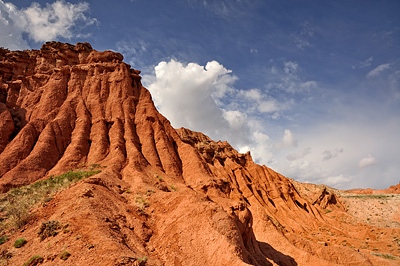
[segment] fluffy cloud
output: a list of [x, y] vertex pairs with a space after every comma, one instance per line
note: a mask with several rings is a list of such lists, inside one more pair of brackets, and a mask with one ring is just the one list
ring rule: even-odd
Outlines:
[[42, 7], [37, 3], [32, 3], [30, 7], [21, 9], [11, 3], [0, 1], [0, 30], [2, 33], [2, 37], [0, 40], [0, 46], [12, 49], [24, 49], [29, 47], [23, 36], [26, 34], [32, 40], [36, 42], [42, 42], [56, 39], [60, 37], [67, 38], [73, 37], [75, 32], [74, 30], [79, 27], [82, 28], [93, 24], [98, 21], [85, 15], [89, 10], [89, 4], [85, 2], [74, 4], [60, 0]]
[[[280, 112], [286, 110], [290, 108], [290, 103], [286, 102], [281, 102], [269, 96], [265, 93], [264, 93], [259, 89], [255, 88], [248, 90], [238, 90], [238, 94], [237, 98], [243, 97], [242, 100], [238, 99], [237, 100], [242, 103], [242, 108], [246, 108], [246, 112], [253, 113], [257, 112], [260, 113], [269, 114], [273, 117], [280, 117]], [[247, 109], [246, 107], [247, 104]]]
[[[168, 118], [174, 127], [184, 127], [205, 133], [215, 140], [221, 139], [226, 140], [241, 152], [251, 151], [254, 160], [260, 163], [271, 164], [276, 163], [273, 154], [276, 144], [265, 132], [265, 121], [255, 119], [258, 113], [274, 113], [285, 109], [284, 105], [266, 95], [260, 89], [252, 89], [247, 91], [236, 89], [233, 85], [237, 78], [230, 71], [216, 61], [209, 62], [204, 66], [194, 63], [185, 64], [172, 60], [168, 62], [160, 62], [154, 69], [154, 74], [143, 75], [143, 82], [151, 92], [155, 103], [160, 112]], [[289, 148], [295, 146], [297, 141], [291, 131], [287, 129], [280, 140], [278, 141], [282, 148]]]
[[[278, 152], [286, 148], [292, 148], [297, 146], [298, 144], [298, 143], [293, 133], [289, 129], [285, 129], [284, 132], [282, 139], [274, 145], [274, 149]], [[294, 156], [289, 156], [290, 158], [294, 158]]]
[[286, 147], [292, 147], [297, 146], [297, 141], [294, 136], [292, 132], [289, 129], [285, 129], [284, 135], [282, 139], [283, 146]]
[[268, 165], [272, 165], [276, 164], [275, 155], [274, 157], [273, 150], [273, 146], [272, 148], [273, 143], [270, 137], [266, 134], [257, 130], [254, 130], [251, 136], [252, 138], [252, 142], [251, 144], [239, 147], [239, 152], [244, 153], [250, 150], [254, 161], [264, 164]]
[[219, 101], [233, 90], [232, 85], [237, 78], [231, 72], [222, 65], [215, 61], [208, 62], [205, 67], [195, 63], [190, 63], [186, 65], [176, 61], [172, 60], [169, 62], [161, 62], [155, 67], [154, 75], [144, 75], [144, 84], [149, 83], [148, 88], [152, 94], [155, 103], [161, 113], [168, 117], [174, 127], [186, 127], [197, 131], [201, 131], [209, 135], [214, 138], [222, 139], [229, 139], [235, 144], [243, 144], [248, 141], [247, 128], [245, 121], [246, 115], [237, 110], [226, 110], [218, 106]]
[[363, 158], [359, 161], [358, 166], [360, 168], [365, 168], [376, 164], [377, 162], [375, 158], [371, 155], [371, 154]]
[[386, 64], [382, 64], [378, 66], [369, 72], [368, 73], [366, 77], [369, 78], [374, 78], [380, 75], [380, 73], [384, 71], [385, 70], [390, 68], [390, 64], [388, 63]]

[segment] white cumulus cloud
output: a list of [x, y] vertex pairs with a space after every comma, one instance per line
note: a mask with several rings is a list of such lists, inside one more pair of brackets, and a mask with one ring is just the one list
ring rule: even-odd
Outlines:
[[29, 48], [27, 42], [24, 38], [24, 33], [32, 40], [36, 42], [42, 42], [56, 39], [61, 37], [66, 38], [70, 38], [77, 34], [75, 29], [85, 27], [97, 23], [97, 20], [86, 15], [89, 10], [89, 4], [85, 2], [74, 4], [61, 0], [56, 1], [43, 7], [34, 1], [29, 7], [20, 9], [11, 3], [0, 0], [0, 31], [2, 36], [0, 39], [0, 46], [12, 49], [24, 49]]
[[296, 147], [298, 143], [294, 136], [294, 135], [291, 130], [287, 129], [285, 129], [284, 132], [284, 134], [282, 138], [281, 142], [277, 143], [276, 146], [277, 150], [284, 148]]
[[242, 144], [248, 141], [247, 128], [245, 121], [246, 115], [237, 110], [225, 110], [218, 105], [219, 100], [231, 91], [233, 82], [237, 79], [230, 71], [216, 61], [208, 62], [205, 67], [195, 63], [183, 64], [174, 60], [167, 62], [160, 62], [155, 68], [154, 75], [144, 75], [144, 84], [149, 83], [148, 88], [152, 94], [154, 101], [160, 112], [168, 118], [174, 127], [186, 127], [190, 129], [203, 132], [214, 138], [223, 139], [229, 139], [235, 144]]

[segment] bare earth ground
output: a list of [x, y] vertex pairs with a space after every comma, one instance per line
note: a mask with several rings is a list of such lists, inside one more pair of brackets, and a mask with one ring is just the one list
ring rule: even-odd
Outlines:
[[393, 227], [400, 228], [400, 194], [389, 194], [367, 195], [354, 194], [343, 192], [339, 192], [340, 197], [347, 208], [347, 213], [352, 216], [355, 222], [368, 224], [379, 227]]
[[325, 242], [329, 244], [348, 246], [353, 248], [362, 253], [368, 253], [373, 256], [380, 257], [400, 263], [400, 227], [400, 194], [361, 194], [364, 190], [358, 190], [354, 193], [347, 191], [340, 190], [321, 185], [317, 185], [305, 183], [301, 183], [291, 180], [299, 192], [306, 197], [313, 199], [325, 188], [329, 191], [334, 193], [338, 196], [340, 203], [345, 207], [344, 211], [337, 210], [333, 205], [326, 208], [327, 216], [337, 220], [338, 228], [338, 232], [329, 232], [322, 228], [313, 234], [320, 238], [321, 242]]

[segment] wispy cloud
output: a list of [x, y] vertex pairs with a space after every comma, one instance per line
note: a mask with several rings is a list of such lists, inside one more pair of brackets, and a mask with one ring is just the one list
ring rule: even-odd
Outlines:
[[372, 56], [370, 57], [365, 60], [361, 62], [357, 65], [356, 66], [352, 66], [353, 69], [361, 69], [371, 66], [372, 63], [374, 59]]
[[214, 14], [220, 17], [227, 19], [242, 15], [246, 13], [246, 10], [250, 9], [257, 4], [258, 1], [250, 0], [221, 0], [217, 1], [209, 0], [188, 0], [189, 3], [194, 3], [201, 4], [205, 8]]
[[358, 166], [360, 168], [364, 168], [377, 164], [377, 162], [375, 158], [370, 154], [363, 158], [359, 161]]
[[[116, 42], [116, 48], [118, 52], [122, 53], [125, 57], [129, 64], [131, 64], [133, 68], [137, 69], [144, 70], [145, 66], [144, 67], [143, 63], [145, 56], [149, 53], [148, 48], [149, 44], [143, 40], [137, 40], [133, 42], [130, 42], [123, 40]], [[153, 50], [150, 52], [154, 53], [158, 52]]]
[[377, 77], [385, 70], [390, 68], [390, 64], [388, 63], [384, 64], [382, 64], [373, 69], [374, 70], [369, 71], [367, 75], [365, 76], [368, 78], [373, 78]]
[[270, 72], [270, 82], [265, 86], [269, 89], [272, 90], [276, 89], [286, 93], [295, 94], [309, 92], [317, 88], [318, 86], [317, 82], [313, 80], [305, 80], [301, 75], [301, 68], [297, 62], [291, 61], [286, 61], [281, 65], [275, 65], [271, 67]]
[[302, 50], [307, 48], [312, 47], [312, 45], [311, 40], [315, 33], [316, 27], [312, 26], [310, 22], [306, 21], [305, 22], [301, 24], [301, 29], [298, 31], [292, 34], [291, 37], [293, 38], [295, 45], [296, 43], [297, 48]]
[[343, 148], [336, 148], [332, 150], [325, 150], [323, 153], [323, 158], [321, 158], [325, 161], [332, 159], [336, 157], [341, 153], [343, 152]]
[[286, 157], [287, 160], [292, 161], [304, 158], [307, 155], [311, 153], [311, 147], [307, 147], [305, 148], [299, 152], [293, 153], [288, 154]]

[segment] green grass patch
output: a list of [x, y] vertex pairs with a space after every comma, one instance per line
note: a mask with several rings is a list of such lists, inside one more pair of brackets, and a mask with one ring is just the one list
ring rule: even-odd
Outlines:
[[0, 245], [1, 245], [6, 242], [8, 241], [8, 237], [6, 236], [2, 236], [4, 237], [0, 237]]
[[154, 174], [155, 179], [156, 177], [161, 183], [163, 180], [162, 176], [157, 175], [159, 174]]
[[138, 195], [136, 195], [135, 201], [139, 209], [143, 211], [146, 208], [150, 206], [150, 205], [147, 200], [147, 199], [142, 196]]
[[141, 262], [147, 262], [148, 258], [145, 256], [141, 258], [137, 258], [138, 261]]
[[63, 251], [59, 256], [61, 260], [66, 260], [72, 255], [67, 251]]
[[32, 257], [29, 260], [23, 264], [23, 266], [34, 266], [39, 264], [43, 262], [44, 260], [41, 256], [37, 255], [36, 255]]
[[0, 233], [8, 229], [17, 229], [25, 225], [29, 217], [29, 210], [40, 203], [49, 202], [52, 200], [52, 195], [56, 192], [63, 189], [76, 182], [82, 179], [101, 172], [100, 170], [93, 170], [87, 171], [79, 170], [77, 171], [69, 171], [61, 175], [38, 181], [32, 184], [13, 189], [8, 192], [1, 195], [0, 198], [0, 213], [4, 213], [6, 218], [0, 223]]
[[20, 248], [26, 244], [27, 242], [25, 238], [18, 238], [20, 239], [16, 239], [14, 243], [14, 247], [16, 248]]
[[383, 194], [356, 194], [358, 195], [352, 194], [354, 195], [341, 195], [341, 197], [346, 198], [355, 198], [364, 199], [362, 198], [369, 199], [384, 199], [388, 198], [393, 197], [393, 195]]
[[398, 258], [395, 256], [390, 254], [386, 254], [380, 253], [371, 252], [371, 256], [372, 255], [378, 256], [386, 259], [396, 260]]

